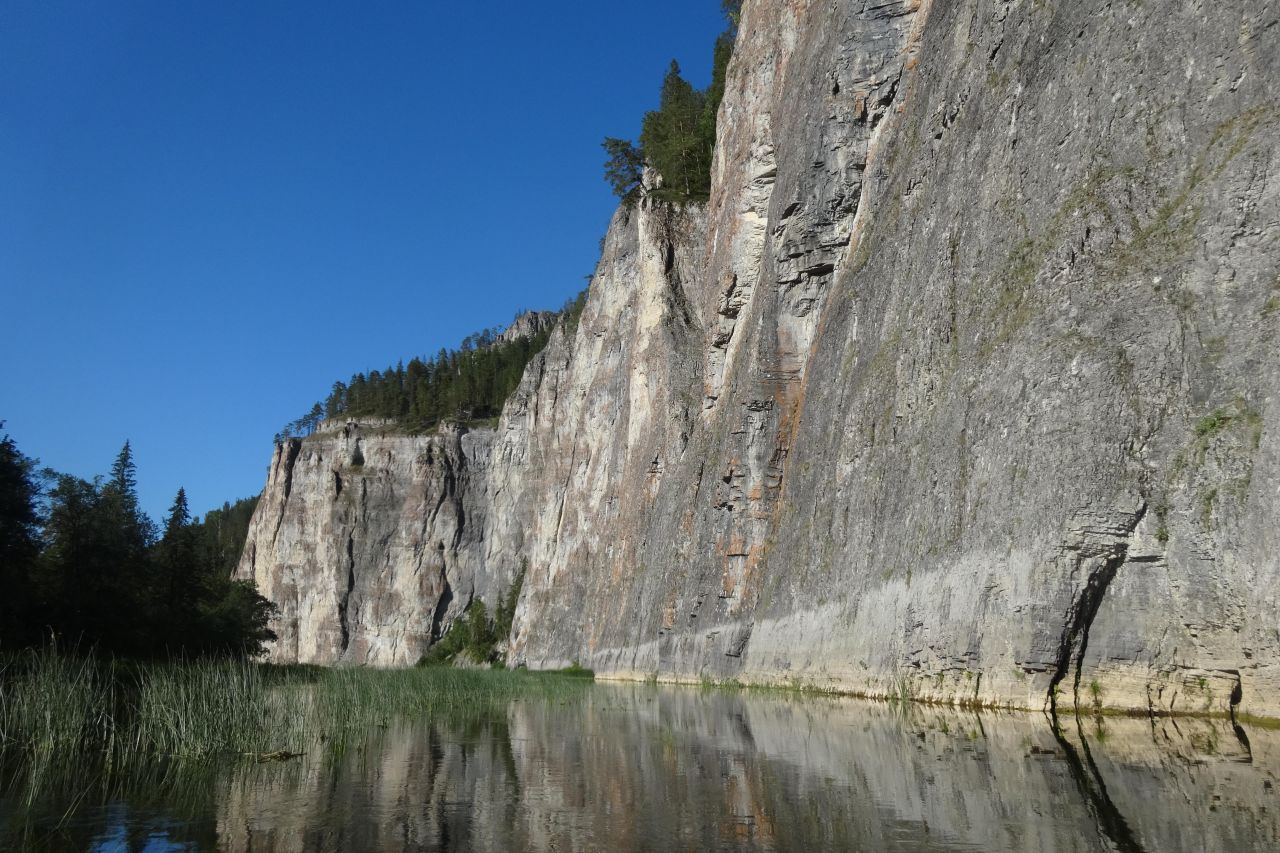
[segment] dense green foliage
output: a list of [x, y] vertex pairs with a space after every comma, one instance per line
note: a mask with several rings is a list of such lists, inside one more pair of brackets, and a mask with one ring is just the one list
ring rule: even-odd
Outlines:
[[6, 435], [0, 441], [0, 644], [31, 634], [33, 620], [30, 611], [31, 575], [39, 554], [39, 516], [35, 505], [39, 491], [32, 461], [21, 454], [12, 440]]
[[431, 359], [414, 358], [409, 363], [353, 376], [348, 384], [336, 383], [323, 405], [325, 417], [368, 416], [392, 418], [412, 428], [427, 429], [445, 420], [469, 422], [496, 417], [507, 398], [518, 384], [528, 361], [544, 347], [550, 333], [549, 329], [533, 337], [500, 342], [498, 329], [490, 329], [467, 337], [459, 350], [443, 351]]
[[656, 196], [672, 200], [705, 199], [709, 193], [711, 164], [714, 145], [714, 119], [708, 129], [705, 119], [708, 108], [707, 94], [697, 90], [682, 77], [679, 65], [673, 59], [662, 84], [659, 110], [646, 113], [642, 125], [640, 145], [646, 159], [663, 178], [662, 187], [654, 192]]
[[486, 606], [479, 600], [472, 601], [462, 618], [457, 620], [443, 636], [438, 639], [419, 663], [420, 666], [447, 664], [463, 658], [474, 664], [502, 664], [497, 645], [505, 641], [510, 634], [516, 605], [522, 588], [524, 576], [523, 570], [507, 594], [499, 599], [493, 618], [489, 618]]
[[136, 468], [127, 442], [113, 464], [109, 478], [89, 480], [49, 471], [36, 475], [34, 462], [21, 454], [8, 436], [0, 442], [0, 542], [4, 590], [0, 643], [5, 648], [39, 645], [53, 638], [63, 647], [125, 657], [256, 655], [273, 636], [266, 626], [274, 607], [250, 583], [232, 580], [231, 572], [245, 538], [254, 501], [227, 505], [201, 522], [191, 520], [184, 491], [180, 489], [160, 531], [139, 508], [136, 492]]
[[225, 502], [221, 508], [209, 511], [202, 520], [196, 519], [192, 524], [201, 558], [215, 573], [231, 576], [238, 564], [244, 548], [250, 522], [260, 499], [255, 496], [231, 503]]
[[[554, 325], [533, 336], [502, 342], [499, 328], [486, 329], [468, 336], [457, 350], [441, 349], [435, 357], [415, 357], [406, 365], [403, 361], [382, 371], [354, 374], [347, 383], [335, 382], [327, 399], [314, 405], [308, 414], [286, 426], [276, 437], [277, 442], [290, 436], [310, 434], [322, 420], [345, 417], [370, 417], [391, 419], [412, 431], [426, 431], [445, 421], [470, 424], [497, 418], [507, 399], [517, 387], [530, 360], [545, 347]], [[587, 298], [585, 290], [561, 309], [561, 320], [574, 328]]]
[[655, 197], [672, 201], [705, 200], [710, 192], [712, 158], [715, 144], [717, 115], [724, 94], [728, 64], [733, 52], [741, 4], [740, 0], [724, 0], [722, 7], [729, 26], [716, 40], [713, 56], [712, 81], [706, 90], [697, 90], [682, 77], [679, 65], [673, 60], [663, 81], [658, 109], [644, 115], [639, 146], [625, 139], [607, 137], [603, 145], [609, 157], [605, 164], [605, 177], [617, 196], [629, 204], [638, 196], [643, 168], [647, 164], [662, 176], [662, 186], [651, 193]]

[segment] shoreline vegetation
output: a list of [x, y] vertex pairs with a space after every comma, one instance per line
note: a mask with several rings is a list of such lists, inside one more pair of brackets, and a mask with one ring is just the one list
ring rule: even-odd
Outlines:
[[[409, 720], [468, 728], [486, 721], [501, 725], [515, 703], [565, 705], [588, 697], [595, 674], [578, 666], [556, 671], [434, 665], [392, 670], [306, 665], [279, 666], [238, 659], [140, 662], [67, 654], [51, 646], [0, 655], [0, 802], [4, 803], [9, 832], [35, 836], [55, 832], [80, 809], [131, 797], [135, 791], [167, 791], [181, 803], [184, 790], [197, 803], [201, 792], [255, 766], [301, 759], [326, 761], [363, 748], [371, 735]], [[604, 677], [600, 681], [772, 695], [797, 699], [850, 699], [898, 707], [948, 710], [960, 714], [1036, 714], [1035, 710], [998, 707], [958, 706], [901, 696], [870, 696], [802, 685]], [[1107, 717], [1144, 715], [1109, 712], [1046, 716], [1046, 726], [1059, 733], [1073, 716], [1077, 727]], [[1234, 727], [1280, 728], [1280, 721], [1242, 716], [1230, 720]], [[1219, 719], [1216, 714], [1185, 714], [1188, 718]]]
[[523, 670], [462, 669], [442, 666], [397, 670], [268, 665], [241, 659], [139, 662], [68, 654], [53, 647], [14, 652], [0, 658], [0, 797], [30, 812], [69, 802], [68, 814], [89, 790], [110, 792], [128, 784], [131, 778], [163, 772], [184, 779], [233, 762], [261, 763], [287, 760], [311, 753], [338, 754], [363, 742], [369, 732], [404, 719], [455, 722], [504, 716], [513, 701], [562, 703], [582, 694], [591, 682], [588, 670], [536, 673]]
[[141, 509], [137, 489], [137, 472], [130, 443], [126, 441], [107, 475], [89, 480], [39, 467], [38, 461], [24, 455], [9, 436], [0, 434], [0, 590], [0, 651], [40, 647], [57, 637], [63, 650], [75, 651], [64, 642], [72, 637], [81, 649], [93, 649], [99, 655], [140, 660], [179, 658], [254, 658], [276, 637], [268, 625], [276, 608], [250, 582], [233, 578], [258, 498], [229, 503], [200, 519], [191, 517], [184, 488], [179, 488], [165, 520], [159, 526]]
[[[17, 754], [30, 764], [33, 775], [94, 753], [119, 766], [135, 759], [165, 758], [200, 761], [235, 756], [269, 759], [294, 757], [318, 748], [342, 750], [351, 736], [363, 737], [369, 729], [388, 725], [398, 719], [451, 719], [504, 714], [512, 701], [566, 701], [598, 680], [592, 671], [575, 665], [562, 670], [492, 669], [438, 665], [389, 670], [308, 665], [273, 665], [238, 659], [154, 662], [115, 660], [68, 654], [50, 646], [0, 656], [0, 763], [9, 771]], [[971, 704], [959, 705], [899, 695], [878, 696], [795, 684], [766, 684], [604, 676], [598, 681], [807, 696], [843, 697], [871, 702], [951, 708], [959, 712], [1047, 713], [1036, 709]], [[1094, 709], [1061, 715], [1061, 719], [1101, 716], [1148, 717], [1153, 715], [1119, 709]], [[1241, 714], [1232, 721], [1262, 728], [1280, 728], [1280, 720]], [[1154, 715], [1195, 719], [1228, 719], [1223, 713], [1189, 713]]]
[[544, 672], [438, 666], [391, 670], [307, 665], [278, 666], [237, 659], [155, 662], [112, 660], [68, 654], [51, 647], [22, 651], [0, 659], [0, 749], [19, 748], [32, 756], [102, 752], [116, 756], [153, 755], [199, 759], [221, 755], [299, 754], [318, 744], [340, 744], [348, 734], [387, 724], [394, 718], [444, 717], [504, 711], [512, 699], [560, 699], [590, 683], [592, 673], [581, 668]]

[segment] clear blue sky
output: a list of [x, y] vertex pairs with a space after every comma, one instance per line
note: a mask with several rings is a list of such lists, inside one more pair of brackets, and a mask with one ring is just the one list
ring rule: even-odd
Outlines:
[[23, 452], [58, 470], [87, 477], [105, 472], [126, 438], [133, 442], [144, 509], [159, 519], [182, 484], [196, 514], [262, 490], [273, 434], [350, 374], [454, 345], [472, 330], [508, 322], [517, 308], [557, 308], [583, 286], [615, 202], [601, 177], [604, 135], [636, 137], [642, 112], [655, 107], [662, 74], [674, 56], [696, 86], [708, 82], [713, 37], [722, 29], [718, 0], [349, 3], [4, 0], [0, 5], [0, 355], [0, 419]]

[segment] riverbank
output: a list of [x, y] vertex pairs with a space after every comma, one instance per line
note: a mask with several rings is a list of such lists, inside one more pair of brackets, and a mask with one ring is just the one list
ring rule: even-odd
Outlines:
[[153, 774], [158, 765], [189, 779], [195, 766], [220, 762], [286, 760], [315, 751], [340, 752], [373, 728], [389, 726], [393, 721], [479, 719], [501, 716], [514, 701], [556, 702], [582, 692], [591, 681], [580, 672], [569, 675], [431, 667], [397, 671], [356, 668], [276, 667], [244, 661], [142, 663], [71, 656], [41, 649], [8, 656], [0, 664], [0, 782], [6, 795], [28, 803], [76, 797], [76, 785], [110, 789], [118, 778]]
[[498, 713], [460, 711], [446, 719], [395, 720], [350, 733], [339, 748], [323, 744], [285, 762], [235, 756], [191, 760], [154, 757], [132, 764], [110, 785], [98, 785], [85, 773], [28, 810], [12, 796], [0, 800], [0, 847], [8, 849], [116, 849], [115, 839], [155, 839], [155, 849], [254, 851], [431, 850], [761, 850], [934, 850], [1209, 851], [1267, 849], [1279, 830], [1280, 733], [1249, 728], [1244, 742], [1224, 720], [1081, 719], [1056, 731], [1040, 714], [964, 710], [795, 692], [602, 683], [579, 691], [515, 697]]

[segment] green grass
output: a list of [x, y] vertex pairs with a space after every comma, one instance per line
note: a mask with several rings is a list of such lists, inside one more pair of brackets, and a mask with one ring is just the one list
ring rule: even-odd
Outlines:
[[1199, 438], [1211, 437], [1220, 432], [1232, 423], [1235, 419], [1234, 414], [1224, 409], [1218, 409], [1199, 420], [1195, 426], [1195, 435]]
[[161, 761], [185, 766], [261, 759], [270, 755], [340, 751], [366, 737], [370, 730], [400, 719], [436, 719], [452, 722], [504, 717], [513, 701], [565, 702], [588, 689], [590, 672], [579, 668], [548, 674], [513, 671], [464, 670], [441, 667], [406, 670], [378, 670], [358, 668], [276, 667], [233, 661], [140, 664], [95, 660], [40, 649], [0, 660], [0, 763], [7, 768], [8, 785], [30, 804], [48, 790], [61, 790], [88, 776], [123, 777]]
[[98, 660], [42, 650], [0, 656], [0, 848], [45, 849], [64, 836], [65, 824], [79, 809], [120, 801], [164, 799], [167, 810], [201, 816], [214, 789], [234, 778], [274, 771], [261, 765], [306, 754], [308, 761], [361, 753], [371, 736], [403, 719], [470, 729], [479, 724], [503, 725], [513, 702], [562, 705], [588, 695], [590, 672], [577, 666], [561, 673], [465, 670], [444, 667], [395, 671], [305, 666], [278, 667], [233, 661], [143, 664]]

